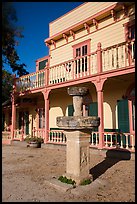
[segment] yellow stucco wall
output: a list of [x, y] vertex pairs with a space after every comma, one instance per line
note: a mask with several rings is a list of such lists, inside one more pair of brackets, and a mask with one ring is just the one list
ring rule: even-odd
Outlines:
[[52, 128], [58, 128], [58, 126], [56, 124], [56, 117], [60, 116], [64, 116], [66, 115], [67, 117], [67, 106], [70, 104], [72, 104], [72, 98], [67, 94], [68, 93], [63, 91], [62, 93], [60, 92], [52, 94], [51, 93], [50, 99], [50, 103], [49, 118], [49, 127]]
[[117, 124], [118, 119], [117, 110], [117, 100], [121, 100], [123, 95], [125, 95], [126, 91], [130, 85], [131, 82], [129, 81], [123, 80], [123, 83], [121, 80], [115, 79], [111, 79], [111, 81], [105, 83], [104, 86], [104, 101], [103, 105], [104, 117], [104, 128], [118, 128], [118, 122]]
[[[117, 100], [123, 99], [122, 98], [123, 94], [124, 95], [130, 84], [130, 81], [126, 81], [122, 82], [119, 80], [113, 80], [113, 79], [106, 82], [105, 81], [103, 94], [104, 100], [103, 104], [104, 120], [104, 128], [107, 129], [116, 129], [118, 128], [117, 119]], [[67, 94], [67, 91], [66, 93], [62, 92], [64, 93], [57, 92], [59, 93], [54, 94], [50, 96], [50, 101], [49, 120], [49, 127], [52, 128], [58, 128], [58, 126], [56, 124], [56, 117], [61, 116], [67, 116], [68, 112], [67, 107], [69, 106], [68, 105], [72, 104], [72, 97]], [[97, 100], [97, 95], [95, 87], [92, 83], [88, 88], [93, 102], [96, 102]]]

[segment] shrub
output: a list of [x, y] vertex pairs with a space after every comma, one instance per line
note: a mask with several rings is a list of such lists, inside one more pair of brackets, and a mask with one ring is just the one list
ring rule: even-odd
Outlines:
[[87, 180], [83, 180], [80, 185], [87, 185], [91, 183], [91, 180], [89, 179], [85, 179]]
[[44, 143], [44, 139], [43, 138], [34, 136], [34, 137], [29, 135], [23, 140], [26, 141], [28, 143], [33, 142], [40, 143]]
[[64, 183], [75, 185], [77, 183], [75, 181], [71, 179], [67, 179], [67, 178], [68, 177], [64, 176], [65, 177], [61, 176], [57, 179]]

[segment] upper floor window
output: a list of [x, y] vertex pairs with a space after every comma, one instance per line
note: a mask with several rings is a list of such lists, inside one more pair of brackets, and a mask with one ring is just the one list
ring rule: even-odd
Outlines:
[[44, 60], [39, 62], [39, 68], [37, 69], [41, 70], [43, 69], [47, 66], [48, 60], [48, 59]]
[[88, 62], [87, 57], [90, 53], [90, 40], [91, 39], [87, 40], [78, 44], [74, 45], [73, 48], [73, 56], [75, 60], [75, 74], [81, 73], [82, 72], [86, 72], [88, 67]]
[[125, 29], [125, 37], [126, 41], [132, 40], [131, 41], [135, 39], [135, 24], [134, 20], [129, 22], [125, 24], [124, 23]]
[[39, 71], [43, 69], [49, 65], [49, 56], [45, 56], [45, 57], [37, 59], [36, 62], [36, 71]]

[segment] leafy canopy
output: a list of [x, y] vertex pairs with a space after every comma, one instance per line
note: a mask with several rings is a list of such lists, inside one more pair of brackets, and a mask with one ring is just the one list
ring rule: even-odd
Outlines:
[[15, 27], [15, 24], [13, 23], [17, 22], [17, 18], [15, 9], [12, 2], [2, 2], [2, 69], [3, 69], [5, 64], [10, 65], [11, 68], [13, 72], [16, 72], [17, 70], [17, 75], [21, 76], [27, 74], [29, 74], [28, 73], [24, 67], [26, 67], [27, 66], [23, 63], [19, 63], [17, 62], [21, 60], [20, 59], [17, 52], [15, 48], [18, 44], [16, 38], [20, 38], [25, 37], [21, 34], [21, 30], [19, 28]]
[[11, 94], [13, 82], [14, 76], [12, 74], [5, 70], [2, 70], [2, 103], [10, 99], [11, 98]]

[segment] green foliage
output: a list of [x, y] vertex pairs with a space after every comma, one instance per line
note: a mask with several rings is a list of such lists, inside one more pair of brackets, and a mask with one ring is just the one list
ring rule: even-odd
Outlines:
[[91, 180], [90, 179], [86, 179], [82, 181], [80, 185], [87, 185], [91, 183]]
[[57, 179], [64, 183], [75, 185], [77, 183], [75, 181], [71, 179], [67, 179], [67, 178], [68, 177], [64, 176], [65, 177], [61, 176]]
[[13, 84], [13, 80], [14, 76], [7, 71], [6, 70], [2, 70], [2, 103], [8, 100], [10, 100], [11, 96], [11, 93]]
[[44, 139], [40, 137], [32, 136], [28, 135], [24, 140], [25, 141], [28, 143], [33, 142], [40, 143], [44, 143]]
[[13, 3], [11, 2], [2, 2], [2, 67], [3, 69], [5, 64], [10, 65], [11, 68], [13, 72], [16, 72], [17, 70], [17, 74], [20, 76], [27, 74], [29, 74], [28, 73], [24, 67], [26, 67], [27, 66], [23, 63], [21, 64], [17, 62], [20, 60], [16, 50], [15, 48], [18, 44], [16, 38], [20, 38], [25, 37], [21, 34], [21, 30], [19, 28], [15, 27], [14, 23], [17, 21], [16, 12], [13, 6]]

